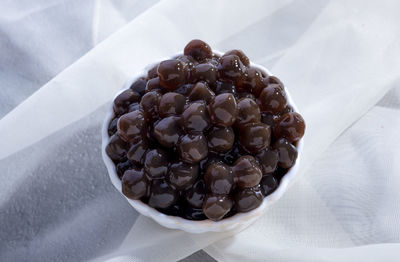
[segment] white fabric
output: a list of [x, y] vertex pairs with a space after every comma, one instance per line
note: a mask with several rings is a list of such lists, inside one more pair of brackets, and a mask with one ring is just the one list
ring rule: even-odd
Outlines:
[[[15, 99], [15, 106], [21, 99], [19, 85], [35, 86], [36, 82], [54, 74], [78, 57], [77, 50], [72, 58], [69, 53], [71, 46], [85, 50], [105, 39], [88, 53], [58, 75], [0, 120], [0, 166], [3, 177], [0, 184], [0, 260], [51, 260], [175, 261], [202, 249], [220, 261], [397, 261], [400, 254], [399, 194], [400, 144], [398, 137], [400, 126], [400, 90], [399, 86], [400, 50], [399, 1], [254, 1], [250, 4], [239, 1], [181, 1], [173, 0], [139, 6], [122, 1], [96, 1], [83, 4], [46, 3], [19, 10], [17, 4], [5, 2], [0, 19], [0, 32], [8, 38], [0, 43], [8, 50], [21, 50], [20, 57], [9, 53], [1, 63], [1, 75], [9, 85], [0, 91], [0, 99]], [[232, 48], [241, 48], [257, 63], [263, 64], [283, 80], [307, 122], [304, 153], [298, 179], [279, 202], [273, 206], [253, 225], [241, 232], [209, 233], [198, 235], [163, 228], [147, 218], [137, 215], [110, 184], [101, 162], [99, 129], [105, 112], [104, 105], [132, 74], [150, 62], [178, 51], [192, 38], [204, 39], [213, 47], [222, 51]], [[82, 13], [82, 23], [71, 24], [65, 23], [55, 29], [48, 20], [31, 18], [37, 13], [50, 15]], [[41, 36], [32, 42], [25, 41], [26, 33], [12, 28], [22, 28]], [[108, 38], [108, 34], [138, 14], [129, 24]], [[12, 73], [19, 69], [20, 65], [32, 79]], [[80, 34], [89, 36], [84, 44], [73, 37]], [[30, 57], [26, 69], [18, 60]], [[52, 41], [43, 41], [49, 32]]]

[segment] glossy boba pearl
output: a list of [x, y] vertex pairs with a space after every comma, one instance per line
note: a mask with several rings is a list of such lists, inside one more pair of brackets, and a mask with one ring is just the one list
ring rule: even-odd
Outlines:
[[152, 79], [156, 77], [158, 77], [157, 68], [158, 68], [158, 64], [156, 64], [148, 71], [147, 76], [148, 80]]
[[193, 88], [189, 95], [189, 100], [192, 101], [205, 101], [208, 105], [215, 96], [215, 93], [210, 89], [206, 83], [202, 82], [198, 82]]
[[161, 97], [160, 93], [156, 91], [150, 91], [145, 94], [142, 98], [140, 102], [140, 106], [143, 110], [147, 119], [147, 120], [151, 120], [157, 118], [158, 114], [158, 107], [159, 101]]
[[133, 163], [138, 165], [142, 165], [144, 160], [144, 157], [148, 149], [148, 145], [147, 144], [144, 140], [141, 140], [132, 145], [127, 153], [127, 158]]
[[149, 80], [146, 85], [145, 91], [146, 93], [152, 91], [156, 91], [161, 92], [165, 89], [160, 85], [159, 77], [156, 77]]
[[206, 157], [207, 157], [208, 152], [207, 141], [205, 137], [201, 134], [187, 134], [185, 135], [180, 137], [179, 141], [178, 142], [178, 149], [180, 156], [182, 160], [188, 163], [197, 163], [199, 162]]
[[111, 121], [110, 122], [108, 128], [108, 135], [111, 136], [116, 133], [117, 129], [117, 123], [119, 118], [115, 118]]
[[194, 67], [190, 74], [190, 81], [193, 83], [200, 81], [202, 81], [206, 82], [211, 85], [214, 85], [217, 79], [217, 69], [214, 64], [206, 63], [202, 63], [204, 64], [199, 64]]
[[185, 46], [184, 51], [184, 55], [187, 55], [192, 57], [196, 60], [200, 62], [208, 58], [212, 58], [212, 51], [210, 46], [206, 43], [200, 40], [196, 39], [191, 41]]
[[264, 196], [266, 196], [272, 193], [278, 187], [278, 183], [275, 177], [271, 175], [268, 175], [263, 177], [260, 183], [261, 191]]
[[180, 115], [183, 111], [186, 101], [185, 97], [183, 95], [173, 92], [170, 92], [163, 94], [161, 98], [160, 98], [158, 110], [159, 110], [159, 116], [162, 117], [166, 117], [172, 115]]
[[295, 163], [297, 158], [298, 153], [296, 147], [289, 142], [289, 141], [284, 138], [282, 138], [278, 140], [273, 144], [273, 148], [277, 150], [278, 152], [279, 158], [278, 165], [283, 168], [288, 168], [292, 167]]
[[140, 101], [140, 94], [130, 89], [127, 89], [120, 94], [115, 98], [113, 108], [116, 115], [121, 115], [127, 112], [130, 104], [136, 102]]
[[233, 129], [230, 127], [213, 127], [209, 132], [207, 136], [209, 150], [215, 152], [224, 153], [231, 149], [234, 143], [235, 139], [235, 135]]
[[238, 101], [238, 114], [236, 120], [236, 124], [240, 126], [243, 126], [244, 124], [251, 123], [256, 123], [260, 122], [261, 118], [261, 115], [259, 107], [255, 101], [249, 98], [243, 98]]
[[145, 78], [143, 77], [142, 77], [138, 79], [130, 86], [130, 89], [137, 93], [141, 96], [143, 96], [144, 95], [147, 82]]
[[193, 184], [193, 183], [197, 178], [199, 170], [198, 164], [193, 165], [182, 162], [179, 162], [171, 164], [167, 177], [167, 180], [170, 185], [177, 190], [181, 190]]
[[157, 123], [154, 127], [153, 135], [161, 145], [170, 148], [174, 147], [178, 141], [180, 134], [181, 131], [179, 126], [180, 117], [174, 116], [171, 116], [164, 118]]
[[266, 86], [277, 87], [281, 89], [284, 89], [284, 85], [283, 84], [277, 77], [273, 76], [267, 76], [269, 77], [264, 77], [263, 81]]
[[152, 150], [147, 152], [146, 157], [145, 155], [144, 167], [145, 171], [150, 178], [153, 179], [162, 178], [167, 174], [168, 168], [168, 160], [167, 156], [165, 152], [159, 149], [154, 149]]
[[181, 117], [181, 124], [185, 131], [189, 132], [193, 131], [197, 132], [201, 132], [207, 128], [208, 128], [209, 124], [209, 118], [206, 106], [204, 103], [198, 102], [194, 102], [188, 106], [182, 114]]
[[150, 196], [148, 202], [149, 205], [155, 208], [159, 208], [164, 209], [169, 207], [175, 203], [178, 197], [177, 193], [174, 189], [170, 187], [164, 179], [157, 179], [152, 181], [150, 189]]
[[242, 89], [247, 91], [251, 93], [255, 96], [258, 97], [263, 88], [266, 87], [265, 83], [264, 83], [261, 71], [257, 68], [253, 67], [249, 67], [251, 68], [248, 68], [242, 85]]
[[278, 153], [276, 150], [272, 150], [272, 149], [267, 148], [265, 149], [264, 149], [257, 154], [257, 157], [261, 166], [263, 174], [264, 175], [270, 174], [274, 172], [277, 166], [278, 160], [279, 158]]
[[220, 65], [218, 67], [218, 71], [220, 78], [229, 80], [233, 81], [236, 85], [241, 85], [245, 77], [245, 74], [246, 68], [240, 60], [238, 56], [234, 55], [227, 55], [229, 56], [225, 56], [221, 57], [220, 61]]
[[225, 53], [223, 56], [234, 55], [238, 56], [240, 60], [243, 64], [244, 66], [248, 66], [250, 65], [250, 61], [248, 57], [246, 56], [242, 50], [241, 50], [233, 49], [235, 50], [231, 50]]
[[192, 58], [193, 57], [182, 55], [180, 55], [174, 58], [175, 59], [176, 59], [184, 63], [185, 64], [188, 71], [189, 72], [199, 63]]
[[265, 112], [271, 113], [273, 114], [277, 114], [282, 111], [285, 107], [287, 103], [286, 94], [284, 90], [278, 87], [268, 86], [262, 90], [259, 99], [261, 106], [262, 110]]
[[234, 198], [236, 206], [238, 212], [247, 212], [256, 208], [261, 205], [261, 204], [263, 200], [263, 196], [259, 186], [251, 188], [246, 188], [238, 189], [235, 193]]
[[232, 168], [234, 178], [236, 183], [238, 187], [253, 187], [259, 184], [260, 181], [262, 177], [262, 173], [258, 163], [256, 161], [254, 157], [249, 155], [244, 155], [246, 156], [242, 156], [236, 160]]
[[185, 82], [187, 74], [187, 70], [185, 66], [185, 64], [180, 61], [175, 59], [170, 59], [172, 60], [166, 60], [161, 62], [159, 65], [157, 70], [160, 82], [160, 85], [167, 89], [171, 91], [175, 90], [178, 86], [185, 84]]
[[126, 157], [126, 153], [130, 145], [123, 140], [116, 134], [114, 134], [110, 139], [109, 143], [106, 147], [106, 152], [109, 157], [115, 162], [119, 162], [123, 161]]
[[127, 142], [135, 142], [141, 139], [143, 134], [146, 127], [146, 125], [143, 113], [139, 110], [138, 110], [122, 115], [119, 119], [117, 125], [117, 133], [121, 138]]
[[251, 153], [256, 153], [265, 148], [269, 146], [271, 138], [271, 131], [269, 126], [263, 123], [250, 123], [241, 127], [239, 134], [239, 139], [240, 143], [245, 149]]
[[233, 176], [231, 170], [229, 166], [221, 162], [216, 162], [218, 163], [213, 163], [209, 164], [204, 175], [204, 179], [207, 190], [215, 194], [222, 195], [227, 195], [231, 192], [234, 182]]
[[289, 112], [280, 117], [275, 123], [274, 129], [274, 133], [275, 137], [280, 138], [282, 137], [287, 139], [290, 142], [294, 142], [299, 140], [303, 137], [305, 130], [305, 122], [301, 115], [295, 112]]
[[210, 219], [214, 221], [217, 221], [222, 219], [231, 209], [233, 205], [233, 203], [231, 199], [227, 196], [219, 195], [208, 195], [205, 199], [203, 205], [203, 211], [206, 216]]
[[201, 208], [206, 194], [206, 190], [204, 180], [198, 180], [189, 188], [184, 192], [184, 197], [187, 202], [192, 206], [197, 208]]
[[231, 126], [235, 122], [237, 115], [237, 103], [235, 98], [232, 94], [228, 93], [224, 93], [217, 96], [213, 99], [209, 106], [210, 117], [212, 122], [213, 123], [218, 126], [222, 126], [227, 127]]
[[122, 179], [122, 193], [127, 197], [131, 199], [139, 199], [145, 195], [147, 190], [148, 182], [148, 181], [144, 173], [143, 169], [139, 169], [135, 168], [134, 169], [130, 169], [124, 172]]

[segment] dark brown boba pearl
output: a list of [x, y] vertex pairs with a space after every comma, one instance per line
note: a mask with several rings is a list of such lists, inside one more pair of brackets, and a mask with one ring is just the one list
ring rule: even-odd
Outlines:
[[158, 77], [157, 68], [158, 68], [158, 64], [156, 64], [148, 71], [147, 76], [148, 80]]
[[121, 115], [127, 112], [130, 104], [140, 101], [140, 94], [130, 89], [127, 89], [120, 94], [115, 98], [113, 108], [116, 115]]
[[180, 117], [174, 116], [170, 116], [165, 118], [164, 118], [157, 123], [154, 127], [153, 135], [161, 145], [170, 148], [174, 147], [178, 141], [181, 132], [180, 127]]
[[247, 69], [245, 78], [242, 85], [242, 89], [247, 90], [247, 91], [252, 93], [254, 96], [258, 97], [263, 88], [266, 87], [265, 82], [264, 84], [262, 74], [259, 69], [254, 67], [251, 67]]
[[239, 136], [239, 140], [241, 144], [248, 152], [252, 153], [256, 153], [265, 148], [269, 146], [271, 138], [271, 130], [269, 126], [263, 123], [249, 123], [240, 128]]
[[108, 135], [111, 136], [116, 133], [117, 129], [117, 123], [119, 118], [115, 118], [111, 121], [110, 122], [108, 128]]
[[115, 162], [120, 162], [126, 159], [126, 153], [130, 145], [123, 140], [116, 134], [114, 134], [110, 139], [109, 143], [106, 147], [106, 152], [109, 157]]
[[204, 181], [202, 180], [197, 180], [191, 187], [184, 191], [184, 197], [187, 202], [192, 206], [197, 208], [201, 208], [206, 194], [206, 190]]
[[272, 149], [267, 148], [265, 149], [264, 149], [257, 154], [257, 157], [261, 166], [263, 174], [264, 175], [270, 174], [274, 172], [277, 166], [278, 160], [279, 158], [278, 153], [276, 150], [272, 150]]
[[232, 199], [227, 196], [219, 195], [208, 195], [205, 199], [203, 205], [203, 211], [206, 216], [210, 219], [214, 221], [217, 221], [222, 219], [231, 209], [233, 205]]
[[184, 96], [188, 96], [192, 90], [194, 86], [194, 84], [187, 84], [183, 85], [174, 90], [174, 92], [175, 92]]
[[214, 85], [217, 79], [217, 70], [216, 66], [210, 63], [202, 63], [204, 64], [199, 64], [194, 67], [190, 74], [190, 81], [193, 83], [197, 82], [202, 81], [206, 82], [211, 85]]
[[260, 183], [261, 191], [264, 196], [266, 196], [272, 193], [278, 187], [278, 183], [275, 177], [271, 175], [268, 175], [263, 177]]
[[152, 150], [147, 152], [146, 157], [145, 155], [144, 167], [145, 171], [151, 179], [163, 178], [167, 173], [168, 169], [168, 160], [167, 156], [165, 152], [159, 149], [154, 149]]
[[247, 212], [256, 208], [260, 206], [263, 200], [263, 196], [259, 186], [251, 188], [246, 188], [238, 189], [235, 193], [234, 198], [235, 202], [235, 206], [238, 212]]
[[259, 184], [260, 181], [262, 177], [262, 173], [259, 165], [256, 161], [254, 157], [249, 155], [244, 155], [246, 156], [242, 156], [236, 160], [232, 168], [233, 175], [236, 183], [238, 187], [253, 187]]
[[215, 97], [212, 101], [209, 106], [210, 117], [212, 122], [213, 123], [218, 126], [223, 126], [227, 127], [231, 126], [235, 122], [237, 115], [237, 103], [235, 97], [229, 93], [224, 93], [226, 94], [221, 94]]
[[239, 50], [235, 49], [233, 50], [228, 51], [222, 56], [234, 55], [238, 56], [240, 60], [243, 64], [243, 65], [248, 66], [250, 65], [250, 61], [248, 57], [246, 56], [242, 50]]
[[175, 203], [178, 197], [177, 191], [176, 191], [171, 187], [170, 187], [164, 179], [157, 179], [152, 181], [150, 189], [150, 196], [148, 202], [149, 205], [155, 208], [159, 208], [164, 209], [169, 207]]
[[133, 167], [132, 163], [128, 160], [126, 160], [126, 161], [118, 163], [116, 166], [116, 171], [119, 178], [120, 179], [122, 179], [122, 177], [125, 171], [132, 168]]
[[188, 71], [189, 71], [193, 70], [194, 66], [198, 64], [198, 62], [191, 57], [189, 56], [184, 55], [180, 55], [173, 59], [176, 59], [182, 62], [186, 65]]
[[191, 104], [184, 110], [184, 111], [181, 116], [181, 124], [185, 131], [189, 132], [193, 131], [197, 132], [201, 132], [207, 128], [208, 128], [209, 124], [209, 118], [206, 106], [204, 103], [199, 102], [195, 102]]
[[145, 156], [148, 149], [148, 144], [143, 140], [141, 140], [132, 145], [127, 153], [127, 157], [131, 162], [136, 164], [139, 165], [143, 165], [144, 160], [144, 156]]
[[150, 91], [143, 96], [140, 102], [140, 105], [144, 112], [147, 119], [148, 120], [154, 119], [158, 117], [158, 106], [161, 95], [159, 92], [155, 91]]
[[275, 123], [274, 130], [274, 136], [278, 138], [282, 138], [281, 137], [285, 138], [290, 142], [294, 142], [299, 140], [303, 137], [305, 130], [305, 122], [301, 115], [295, 112], [291, 112], [285, 114], [278, 119]]
[[221, 163], [212, 163], [208, 166], [204, 175], [204, 179], [207, 190], [215, 194], [224, 195], [228, 195], [231, 191], [233, 187], [234, 181], [231, 169], [227, 164]]
[[192, 101], [196, 101], [201, 100], [206, 102], [207, 104], [211, 102], [211, 101], [215, 96], [214, 92], [210, 89], [206, 83], [202, 82], [198, 82], [193, 88], [189, 95], [189, 100]]
[[277, 114], [283, 110], [287, 104], [286, 94], [284, 90], [277, 87], [268, 86], [262, 90], [259, 99], [261, 105], [262, 111], [274, 114]]
[[148, 184], [148, 181], [143, 170], [144, 169], [140, 169], [134, 168], [135, 169], [130, 169], [125, 171], [122, 178], [122, 193], [127, 197], [131, 199], [139, 199], [145, 195], [146, 193], [147, 188]]
[[171, 115], [180, 115], [183, 111], [186, 101], [185, 97], [183, 95], [173, 92], [169, 92], [162, 95], [162, 96], [159, 102], [159, 113], [160, 117], [165, 117]]
[[181, 190], [184, 189], [193, 184], [193, 183], [197, 178], [199, 172], [199, 168], [198, 164], [193, 165], [182, 162], [179, 162], [171, 164], [167, 177], [167, 180], [170, 185], [177, 190]]
[[129, 104], [128, 112], [130, 112], [135, 111], [140, 109], [140, 104], [136, 102], [136, 103], [131, 104], [130, 106]]
[[277, 150], [279, 156], [278, 165], [283, 168], [288, 168], [292, 167], [295, 163], [297, 158], [298, 153], [296, 147], [289, 142], [289, 141], [284, 138], [281, 138], [274, 143], [273, 148]]
[[225, 93], [230, 93], [235, 95], [236, 94], [236, 90], [235, 86], [232, 82], [228, 81], [217, 81], [215, 85], [215, 91], [216, 95], [219, 95]]
[[142, 77], [138, 79], [130, 86], [130, 89], [136, 92], [141, 96], [143, 96], [145, 92], [147, 81], [144, 77]]
[[277, 87], [283, 90], [284, 89], [284, 85], [283, 84], [277, 77], [273, 76], [267, 76], [269, 77], [264, 77], [263, 81], [266, 86]]
[[200, 40], [196, 39], [191, 41], [185, 46], [184, 51], [184, 55], [187, 55], [192, 57], [196, 60], [201, 62], [202, 61], [208, 58], [212, 58], [212, 51], [210, 46], [206, 43]]
[[146, 85], [145, 92], [156, 91], [162, 92], [163, 88], [164, 89], [160, 84], [159, 78], [157, 77], [156, 77], [149, 80]]
[[259, 107], [255, 101], [249, 98], [243, 98], [238, 101], [238, 114], [236, 120], [236, 125], [237, 123], [240, 127], [241, 126], [248, 123], [256, 123], [260, 122], [261, 118], [261, 115]]
[[231, 149], [234, 143], [235, 139], [235, 135], [233, 129], [230, 127], [213, 127], [209, 132], [207, 136], [208, 142], [208, 146], [210, 151], [223, 153], [226, 152]]
[[233, 55], [229, 55], [221, 57], [220, 61], [220, 65], [218, 67], [218, 73], [220, 78], [233, 81], [235, 84], [240, 85], [243, 81], [245, 77], [246, 68], [240, 60], [239, 56]]
[[186, 134], [188, 135], [181, 136], [178, 142], [178, 149], [180, 156], [182, 160], [188, 163], [197, 163], [199, 162], [206, 157], [207, 157], [208, 151], [207, 141], [205, 137], [201, 134]]
[[181, 85], [185, 84], [185, 82], [187, 75], [187, 70], [184, 63], [180, 61], [175, 59], [170, 59], [172, 60], [166, 60], [161, 62], [159, 65], [157, 70], [160, 82], [160, 85], [169, 90], [172, 91], [174, 90]]
[[141, 139], [146, 127], [145, 119], [143, 114], [141, 110], [137, 110], [123, 115], [119, 118], [117, 125], [117, 133], [121, 138], [127, 142], [135, 142]]

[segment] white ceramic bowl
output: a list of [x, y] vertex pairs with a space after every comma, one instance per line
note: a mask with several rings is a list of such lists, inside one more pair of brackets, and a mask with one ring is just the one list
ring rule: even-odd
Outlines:
[[[299, 141], [297, 146], [298, 152], [298, 157], [294, 166], [283, 176], [277, 189], [271, 194], [264, 198], [262, 204], [257, 208], [245, 213], [238, 213], [230, 217], [217, 222], [211, 220], [195, 221], [189, 220], [179, 217], [166, 215], [147, 205], [139, 200], [133, 200], [126, 197], [122, 194], [122, 187], [121, 182], [117, 175], [114, 163], [106, 153], [105, 149], [110, 139], [108, 135], [108, 127], [109, 123], [114, 116], [112, 102], [102, 127], [102, 154], [103, 160], [107, 168], [110, 179], [112, 183], [115, 187], [140, 214], [151, 218], [162, 226], [173, 229], [180, 229], [192, 233], [217, 232], [232, 230], [241, 230], [247, 227], [263, 214], [266, 208], [276, 202], [284, 193], [287, 189], [288, 185], [293, 179], [297, 172], [300, 163], [303, 145], [303, 139]], [[142, 76], [147, 74], [147, 71], [154, 65], [151, 65], [136, 75], [124, 85], [120, 92], [117, 93], [115, 97], [128, 88], [137, 79]], [[297, 113], [298, 110], [291, 97], [288, 90], [285, 89], [287, 96], [288, 102]], [[265, 67], [252, 63], [250, 65], [263, 69], [270, 75], [272, 75]], [[223, 53], [213, 50], [213, 52], [221, 55]], [[166, 59], [161, 59], [161, 61]]]

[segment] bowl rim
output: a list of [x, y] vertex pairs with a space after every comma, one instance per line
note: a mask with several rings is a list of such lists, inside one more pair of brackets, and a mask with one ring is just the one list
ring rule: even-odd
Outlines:
[[[128, 80], [110, 102], [107, 113], [102, 125], [102, 149], [101, 147], [103, 161], [105, 164], [111, 181], [114, 186], [140, 214], [151, 218], [162, 226], [172, 229], [180, 229], [190, 233], [219, 232], [231, 230], [245, 227], [249, 225], [262, 215], [267, 206], [271, 205], [281, 198], [284, 193], [287, 189], [289, 184], [294, 178], [298, 172], [298, 168], [301, 161], [304, 139], [300, 139], [297, 144], [298, 156], [296, 162], [282, 178], [276, 190], [269, 195], [263, 198], [262, 204], [258, 207], [248, 212], [238, 213], [230, 217], [217, 221], [213, 221], [209, 219], [199, 221], [191, 220], [176, 216], [166, 215], [151, 207], [139, 200], [133, 200], [126, 197], [122, 192], [122, 186], [121, 181], [118, 177], [114, 163], [106, 153], [105, 149], [110, 139], [108, 135], [108, 127], [109, 123], [114, 117], [113, 105], [112, 101], [122, 92], [129, 88], [134, 81], [146, 75], [148, 70], [158, 63], [152, 63], [136, 74]], [[293, 107], [295, 112], [299, 112], [286, 86], [285, 88], [288, 104]], [[270, 76], [274, 76], [268, 69], [261, 65], [250, 62], [250, 66], [254, 66], [263, 70]], [[170, 57], [158, 60], [161, 61], [175, 57], [183, 54], [180, 52]], [[222, 55], [223, 53], [213, 49], [214, 54]]]

